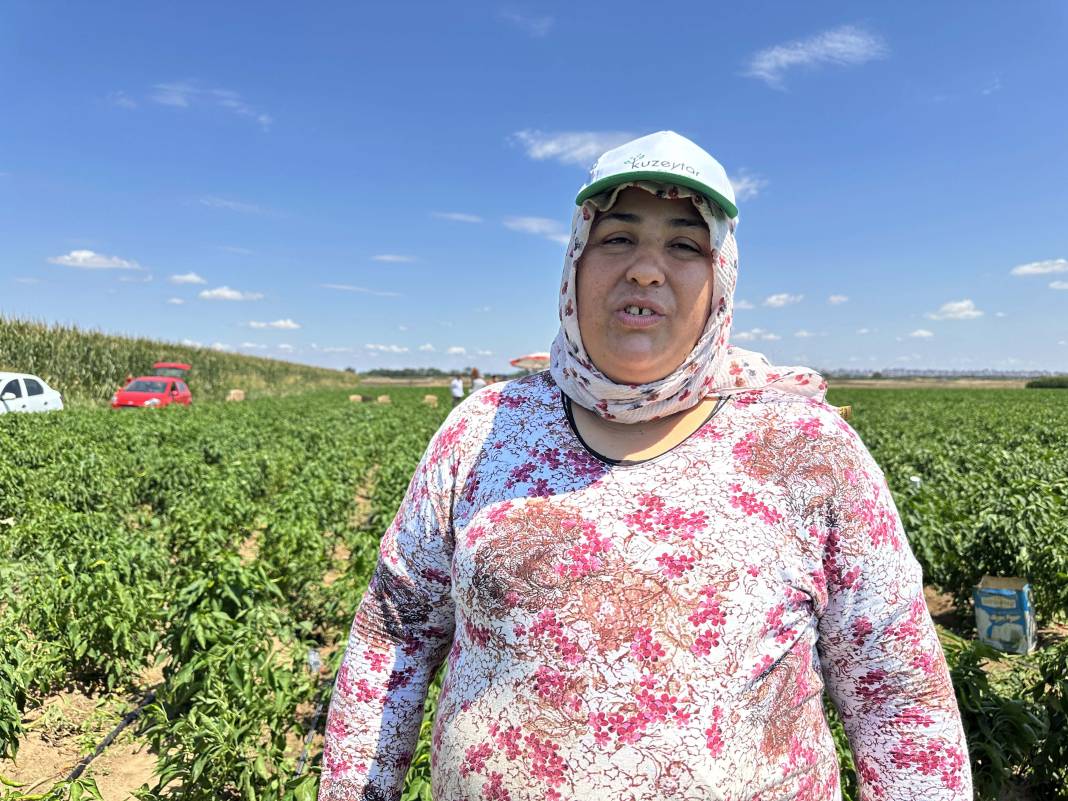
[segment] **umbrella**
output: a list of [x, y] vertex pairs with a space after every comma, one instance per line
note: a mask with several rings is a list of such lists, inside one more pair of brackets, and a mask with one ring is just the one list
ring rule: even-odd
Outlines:
[[548, 368], [550, 361], [550, 354], [546, 352], [538, 352], [521, 356], [517, 358], [510, 360], [510, 364], [514, 367], [529, 370], [542, 370]]

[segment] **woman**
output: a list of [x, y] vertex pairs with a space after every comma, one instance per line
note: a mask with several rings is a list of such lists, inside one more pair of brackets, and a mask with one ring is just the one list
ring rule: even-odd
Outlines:
[[397, 799], [417, 736], [427, 687], [439, 663], [448, 659], [432, 740], [434, 797], [446, 801], [465, 799], [732, 799], [837, 799], [839, 766], [820, 700], [825, 686], [845, 721], [865, 799], [970, 799], [971, 783], [963, 733], [946, 665], [923, 600], [921, 576], [883, 476], [859, 438], [824, 401], [825, 382], [808, 368], [774, 368], [760, 355], [729, 346], [737, 263], [734, 195], [722, 167], [694, 143], [662, 131], [602, 155], [579, 198], [559, 294], [561, 324], [548, 371], [487, 389], [455, 409], [428, 447], [395, 520], [383, 536], [379, 563], [354, 623], [331, 703], [323, 761], [320, 799]]
[[471, 393], [473, 394], [487, 385], [487, 382], [481, 375], [478, 368], [472, 368], [471, 373]]
[[453, 375], [450, 385], [450, 392], [452, 399], [452, 404], [454, 408], [463, 400], [464, 394], [464, 388], [462, 380], [459, 375]]

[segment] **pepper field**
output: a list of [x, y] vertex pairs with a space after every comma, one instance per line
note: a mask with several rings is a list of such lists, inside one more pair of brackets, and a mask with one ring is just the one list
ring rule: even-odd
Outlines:
[[[424, 447], [448, 411], [444, 389], [438, 409], [421, 404], [425, 389], [391, 389], [391, 404], [352, 404], [338, 391], [144, 412], [82, 408], [49, 415], [3, 415], [0, 429], [0, 799], [60, 798], [225, 799], [314, 799], [330, 685], [354, 611], [373, 568], [379, 536], [391, 519]], [[941, 607], [936, 611], [967, 731], [978, 798], [1068, 799], [1068, 589], [1068, 393], [1058, 390], [831, 389], [830, 402], [853, 405], [853, 423], [885, 472], [911, 541]], [[1039, 651], [1027, 656], [1004, 656], [975, 642], [970, 589], [984, 573], [1029, 577], [1041, 627]], [[429, 799], [428, 717], [404, 798]], [[71, 772], [135, 709], [140, 712], [75, 780]], [[847, 749], [841, 751], [846, 797], [856, 791]]]

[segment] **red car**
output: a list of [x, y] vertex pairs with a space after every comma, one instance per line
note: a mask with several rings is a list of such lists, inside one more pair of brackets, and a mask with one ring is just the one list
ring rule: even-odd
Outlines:
[[186, 364], [163, 362], [159, 362], [154, 365], [156, 374], [152, 376], [144, 376], [133, 379], [112, 396], [111, 408], [150, 407], [161, 407], [173, 404], [190, 405], [192, 400], [191, 393], [183, 378], [190, 366]]

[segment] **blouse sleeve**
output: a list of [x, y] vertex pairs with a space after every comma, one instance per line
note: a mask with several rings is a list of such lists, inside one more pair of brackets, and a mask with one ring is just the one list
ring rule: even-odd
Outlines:
[[344, 656], [338, 671], [327, 720], [319, 795], [319, 801], [367, 799], [398, 800], [417, 740], [430, 680], [450, 649], [454, 627], [454, 604], [451, 597], [452, 517], [452, 493], [458, 469], [458, 438], [464, 433], [465, 421], [454, 413], [433, 438], [412, 479], [397, 515], [382, 537], [377, 565], [354, 619]]
[[906, 539], [901, 520], [883, 474], [858, 436], [843, 423], [841, 458], [834, 471], [837, 489], [827, 511], [827, 538], [822, 556], [828, 596], [819, 620], [819, 651], [827, 690], [841, 717], [853, 751], [862, 801], [971, 801], [971, 775], [965, 738], [947, 665], [924, 599], [921, 570]]

